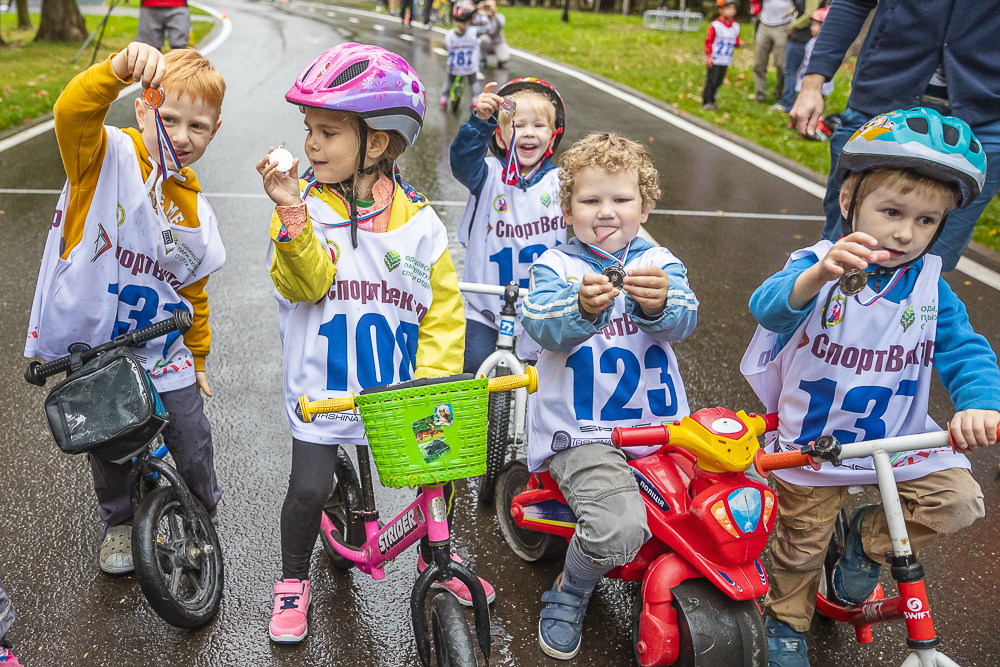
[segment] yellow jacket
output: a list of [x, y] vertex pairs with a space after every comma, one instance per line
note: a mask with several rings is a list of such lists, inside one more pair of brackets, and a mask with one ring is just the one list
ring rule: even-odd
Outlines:
[[[62, 160], [69, 184], [69, 200], [63, 218], [63, 245], [60, 255], [64, 260], [83, 237], [85, 222], [95, 193], [105, 157], [107, 142], [104, 122], [111, 105], [122, 90], [133, 82], [117, 77], [111, 65], [112, 54], [107, 60], [89, 68], [72, 79], [57, 101], [54, 108], [55, 131]], [[210, 353], [211, 331], [208, 321], [209, 309], [206, 288], [206, 277], [179, 289], [178, 293], [192, 304], [194, 323], [182, 339], [192, 354], [196, 371], [204, 371], [205, 357]], [[193, 169], [185, 168], [180, 171], [185, 180], [170, 178], [163, 185], [163, 210], [172, 210], [171, 223], [193, 228], [200, 227], [197, 212], [197, 193], [202, 191]], [[108, 128], [107, 131], [124, 131], [133, 140], [143, 178], [147, 178], [152, 170], [152, 161], [138, 130]]]

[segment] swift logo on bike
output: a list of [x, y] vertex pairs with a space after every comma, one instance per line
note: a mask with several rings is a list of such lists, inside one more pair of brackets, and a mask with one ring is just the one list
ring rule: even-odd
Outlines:
[[650, 499], [660, 510], [665, 512], [670, 510], [670, 506], [648, 478], [645, 477], [641, 472], [632, 467], [631, 471], [637, 482], [640, 491]]
[[415, 511], [412, 508], [391, 524], [379, 535], [378, 542], [378, 546], [381, 554], [385, 554], [398, 544], [418, 527]]
[[924, 609], [924, 602], [919, 598], [908, 598], [905, 603], [907, 608], [909, 611], [904, 610], [903, 614], [906, 619], [911, 620], [929, 619], [931, 615], [930, 609]]

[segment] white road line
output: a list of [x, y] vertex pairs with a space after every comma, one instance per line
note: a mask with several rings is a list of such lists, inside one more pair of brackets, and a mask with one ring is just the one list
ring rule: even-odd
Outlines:
[[960, 257], [956, 268], [967, 275], [995, 289], [1000, 290], [1000, 275], [992, 270], [964, 256]]
[[335, 17], [337, 13], [330, 11], [326, 13], [328, 17]]
[[405, 41], [411, 42], [414, 41], [414, 37], [410, 35], [404, 33], [399, 35], [399, 38]]
[[[194, 2], [188, 3], [207, 12], [222, 22], [222, 29], [219, 35], [209, 44], [199, 50], [200, 54], [207, 56], [227, 40], [232, 31], [232, 24], [229, 18], [223, 18], [221, 13], [210, 7]], [[0, 153], [42, 134], [54, 128], [54, 120], [50, 119], [31, 128], [0, 141]], [[136, 83], [129, 86], [119, 93], [118, 100], [134, 93], [140, 88], [140, 84]]]
[[439, 47], [432, 47], [431, 50], [434, 53], [441, 56], [446, 57], [448, 56], [448, 52], [446, 50]]
[[347, 20], [351, 23], [354, 24], [358, 24], [360, 23], [359, 19], [358, 19], [354, 17], [351, 17]]
[[380, 24], [373, 24], [373, 28], [377, 31], [384, 31], [386, 30], [385, 26], [384, 26]]

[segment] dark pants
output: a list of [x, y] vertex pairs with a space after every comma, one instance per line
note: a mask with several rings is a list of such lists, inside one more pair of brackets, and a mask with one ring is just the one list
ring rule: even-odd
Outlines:
[[[292, 449], [292, 465], [288, 489], [281, 511], [280, 528], [282, 556], [282, 578], [287, 579], [308, 580], [311, 556], [320, 530], [323, 508], [332, 491], [335, 473], [336, 446], [304, 442], [293, 438]], [[448, 506], [448, 519], [450, 527], [453, 513], [454, 486], [450, 481], [443, 489]], [[426, 534], [421, 540], [420, 547], [426, 563], [430, 558], [430, 548]]]
[[479, 367], [487, 357], [495, 351], [499, 332], [495, 329], [479, 322], [466, 321], [466, 333], [463, 372], [475, 374]]
[[1, 640], [13, 623], [16, 617], [13, 605], [3, 588], [2, 582], [0, 582], [0, 638]]
[[798, 72], [804, 59], [806, 44], [789, 41], [785, 51], [784, 74], [784, 86], [781, 99], [778, 103], [790, 110], [794, 103], [797, 96], [795, 88]]
[[414, 0], [402, 0], [401, 5], [400, 14], [401, 18], [405, 18], [408, 11], [412, 17], [414, 10]]
[[714, 104], [716, 101], [716, 93], [723, 83], [728, 67], [724, 65], [713, 65], [707, 67], [706, 81], [702, 97], [703, 104]]
[[[202, 503], [210, 516], [214, 516], [222, 491], [218, 484], [214, 467], [214, 456], [210, 424], [203, 411], [203, 400], [195, 384], [185, 388], [159, 394], [168, 413], [168, 423], [163, 432], [164, 441], [175, 462], [176, 469], [189, 488]], [[129, 498], [128, 475], [133, 463], [115, 464], [89, 455], [101, 519], [110, 526], [114, 526], [131, 523], [133, 515]]]

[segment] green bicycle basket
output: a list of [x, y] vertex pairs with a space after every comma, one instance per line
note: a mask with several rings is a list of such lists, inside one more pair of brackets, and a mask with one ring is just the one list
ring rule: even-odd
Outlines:
[[369, 388], [356, 397], [375, 464], [382, 484], [388, 487], [398, 487], [441, 484], [451, 480], [478, 476], [485, 473], [487, 447], [488, 379], [465, 375], [420, 379], [389, 386]]

